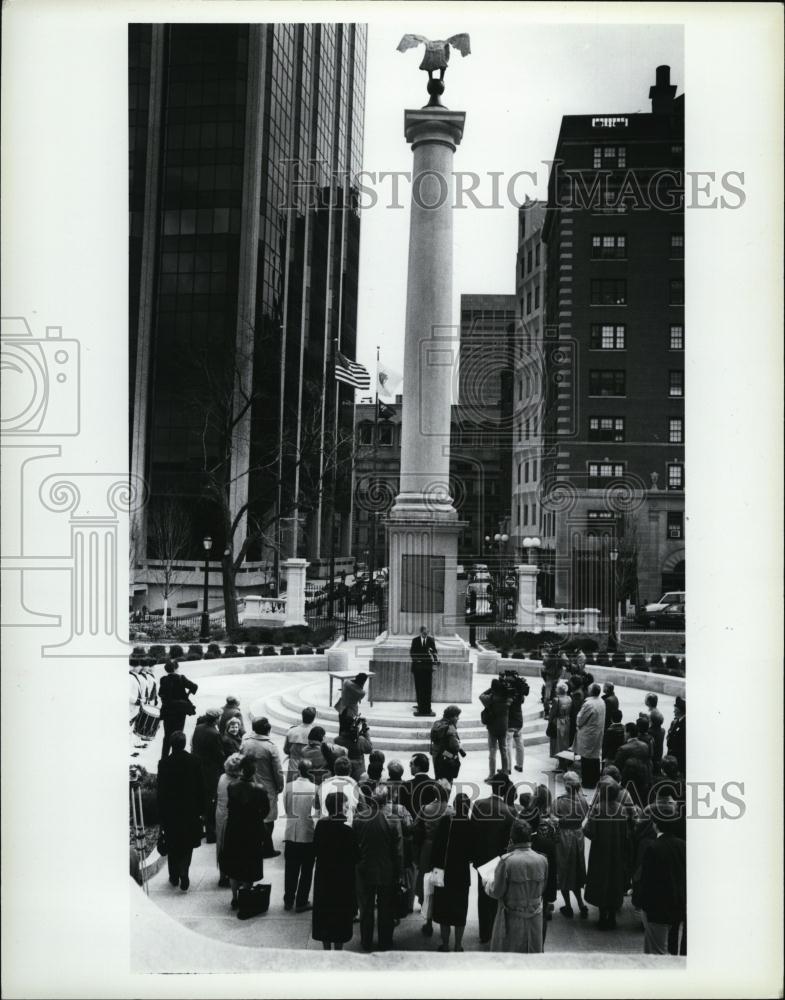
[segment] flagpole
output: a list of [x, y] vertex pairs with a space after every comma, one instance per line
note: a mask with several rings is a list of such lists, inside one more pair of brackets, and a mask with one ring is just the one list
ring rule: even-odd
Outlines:
[[329, 591], [328, 618], [332, 619], [334, 615], [335, 546], [335, 514], [336, 470], [336, 455], [335, 440], [337, 436], [337, 420], [339, 401], [338, 383], [336, 377], [336, 359], [338, 337], [332, 339], [331, 352], [331, 375], [333, 402], [333, 438], [331, 443], [332, 459], [332, 467], [328, 524], [330, 553], [329, 564]]
[[[372, 492], [375, 488], [377, 472], [377, 453], [379, 418], [379, 380], [380, 346], [377, 344], [376, 355], [376, 383], [375, 390], [372, 471], [372, 479], [369, 492], [373, 496]], [[369, 523], [372, 536], [371, 540], [370, 553], [369, 580], [373, 585], [376, 556], [376, 537], [377, 533], [376, 516], [372, 500], [369, 511]]]

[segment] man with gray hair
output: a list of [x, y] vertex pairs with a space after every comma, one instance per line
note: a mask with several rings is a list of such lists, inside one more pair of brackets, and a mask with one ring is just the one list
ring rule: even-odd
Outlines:
[[270, 810], [264, 822], [266, 836], [263, 852], [263, 858], [271, 858], [279, 856], [281, 852], [274, 849], [272, 838], [273, 827], [278, 814], [278, 795], [284, 790], [284, 780], [281, 760], [278, 749], [270, 737], [271, 726], [268, 718], [262, 717], [253, 720], [252, 731], [244, 736], [241, 746], [242, 755], [254, 760], [257, 783], [263, 787], [267, 793], [270, 804]]
[[401, 877], [402, 859], [402, 844], [400, 820], [386, 812], [387, 790], [383, 785], [375, 789], [370, 803], [357, 812], [353, 822], [359, 853], [357, 868], [361, 944], [364, 951], [373, 951], [375, 914], [378, 908], [378, 946], [381, 951], [389, 950], [393, 943], [395, 889]]
[[351, 775], [352, 765], [347, 756], [340, 756], [334, 762], [334, 775], [326, 777], [318, 787], [316, 800], [318, 804], [314, 808], [317, 817], [327, 817], [326, 799], [331, 792], [342, 792], [346, 800], [345, 811], [347, 825], [351, 825], [360, 799], [358, 782]]

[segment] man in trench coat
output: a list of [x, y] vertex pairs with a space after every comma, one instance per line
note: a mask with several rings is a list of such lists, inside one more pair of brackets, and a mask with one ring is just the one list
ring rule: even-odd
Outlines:
[[581, 758], [581, 780], [584, 788], [595, 788], [600, 775], [600, 762], [602, 754], [602, 745], [605, 728], [605, 718], [606, 706], [601, 697], [601, 687], [597, 684], [592, 684], [589, 690], [589, 696], [582, 704], [576, 719], [576, 733], [573, 752]]

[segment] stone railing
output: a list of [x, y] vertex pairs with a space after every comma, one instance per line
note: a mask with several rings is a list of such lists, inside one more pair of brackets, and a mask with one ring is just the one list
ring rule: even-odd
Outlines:
[[578, 609], [559, 609], [538, 607], [534, 612], [535, 624], [533, 631], [549, 631], [568, 634], [577, 633], [593, 633], [598, 631], [598, 626], [600, 611], [592, 608]]
[[243, 598], [239, 611], [239, 620], [241, 624], [249, 626], [255, 625], [265, 627], [283, 626], [287, 617], [287, 597], [270, 598], [253, 595], [248, 595]]

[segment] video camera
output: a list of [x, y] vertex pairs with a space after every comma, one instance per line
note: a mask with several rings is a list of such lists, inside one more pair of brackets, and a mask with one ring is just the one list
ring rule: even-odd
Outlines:
[[530, 692], [529, 685], [524, 677], [514, 670], [506, 670], [499, 673], [499, 680], [506, 690], [508, 697], [522, 701]]

